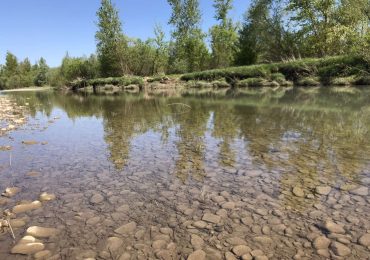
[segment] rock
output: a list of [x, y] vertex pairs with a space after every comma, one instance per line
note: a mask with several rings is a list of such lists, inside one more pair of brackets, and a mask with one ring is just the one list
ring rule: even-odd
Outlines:
[[34, 254], [43, 250], [44, 250], [45, 247], [43, 243], [20, 243], [22, 244], [18, 244], [11, 249], [11, 253], [14, 254], [20, 254], [27, 255]]
[[238, 237], [233, 237], [231, 238], [227, 238], [226, 241], [228, 243], [231, 245], [235, 246], [240, 245], [247, 245], [247, 242], [244, 240]]
[[115, 253], [122, 247], [123, 241], [123, 240], [117, 237], [109, 237], [106, 244], [105, 248], [108, 252], [112, 252]]
[[237, 260], [237, 259], [234, 255], [234, 254], [230, 252], [226, 252], [225, 255], [225, 260]]
[[346, 256], [350, 254], [351, 254], [351, 252], [350, 248], [349, 248], [343, 244], [338, 242], [332, 242], [330, 246], [330, 248], [334, 253], [335, 255], [340, 256]]
[[201, 249], [204, 245], [204, 240], [199, 236], [195, 234], [192, 234], [191, 237], [191, 243], [194, 249], [196, 250]]
[[315, 190], [317, 194], [324, 195], [328, 195], [330, 193], [331, 189], [331, 187], [327, 186], [320, 186], [316, 187], [316, 190]]
[[318, 237], [313, 241], [313, 245], [315, 249], [319, 250], [320, 249], [327, 249], [329, 246], [331, 241], [327, 238], [324, 236], [320, 236]]
[[130, 260], [131, 259], [131, 255], [128, 253], [126, 252], [122, 254], [118, 260]]
[[225, 201], [225, 198], [222, 196], [215, 196], [211, 198], [213, 199], [212, 200], [215, 202], [220, 204], [221, 203]]
[[252, 260], [253, 258], [250, 254], [246, 254], [242, 256], [241, 259], [244, 260]]
[[203, 221], [197, 221], [192, 224], [194, 227], [202, 229], [206, 227], [207, 225], [207, 223]]
[[56, 235], [59, 233], [59, 230], [54, 228], [49, 228], [34, 226], [27, 228], [27, 234], [35, 237], [46, 238]]
[[93, 204], [99, 204], [103, 202], [104, 201], [104, 197], [100, 194], [96, 193], [98, 194], [95, 194], [91, 197], [90, 202]]
[[130, 233], [133, 233], [135, 230], [137, 226], [136, 222], [131, 222], [129, 223], [128, 223], [124, 225], [123, 225], [117, 229], [116, 228], [115, 233], [121, 234], [122, 235], [126, 235]]
[[32, 236], [25, 236], [17, 243], [20, 244], [35, 243], [41, 242], [41, 241]]
[[268, 246], [272, 244], [273, 242], [273, 241], [270, 237], [264, 236], [258, 236], [253, 238], [254, 241], [259, 243], [263, 246]]
[[44, 251], [37, 252], [34, 256], [35, 259], [46, 259], [52, 255], [51, 251], [47, 250], [42, 250]]
[[31, 177], [36, 177], [40, 176], [40, 173], [38, 172], [33, 171], [26, 173], [26, 176]]
[[35, 145], [39, 143], [36, 141], [30, 140], [26, 140], [28, 141], [22, 141], [22, 144], [29, 145]]
[[10, 146], [0, 146], [0, 151], [8, 151], [12, 149], [12, 147]]
[[10, 223], [13, 229], [14, 228], [18, 228], [22, 227], [26, 225], [26, 222], [24, 220], [18, 219], [12, 219], [11, 218]]
[[160, 250], [155, 253], [157, 254], [155, 254], [158, 259], [165, 260], [172, 260], [174, 259], [170, 250]]
[[232, 248], [232, 252], [239, 257], [241, 257], [243, 255], [250, 253], [252, 251], [251, 248], [245, 245], [239, 245], [237, 246], [236, 246]]
[[368, 233], [369, 234], [365, 234], [359, 238], [359, 244], [360, 244], [364, 246], [369, 247], [370, 245], [370, 234]]
[[326, 221], [324, 226], [330, 233], [334, 233], [343, 234], [345, 233], [345, 231], [343, 227], [337, 224], [330, 220], [329, 220], [327, 221]]
[[195, 251], [188, 256], [187, 260], [205, 260], [206, 258], [206, 253], [202, 250], [197, 250]]
[[207, 213], [203, 215], [202, 220], [208, 222], [212, 223], [217, 224], [220, 222], [221, 218], [220, 216], [214, 214], [208, 213]]
[[268, 257], [263, 255], [264, 256], [256, 256], [252, 259], [255, 260], [268, 260]]
[[367, 196], [369, 194], [369, 190], [368, 187], [363, 186], [359, 186], [361, 187], [358, 187], [354, 189], [349, 191], [352, 194], [362, 196]]
[[19, 192], [20, 192], [20, 188], [14, 187], [10, 187], [6, 188], [4, 193], [0, 194], [5, 197], [10, 198], [14, 196]]
[[100, 217], [98, 216], [94, 217], [93, 217], [87, 220], [86, 223], [88, 225], [95, 225], [99, 223], [100, 221]]
[[157, 240], [152, 243], [152, 248], [155, 250], [164, 249], [166, 247], [167, 243], [165, 240]]
[[300, 197], [304, 197], [305, 193], [304, 195], [304, 191], [300, 188], [301, 187], [295, 186], [292, 191], [295, 196]]
[[116, 211], [121, 212], [128, 212], [130, 208], [129, 209], [129, 205], [125, 204], [123, 205], [122, 205], [116, 209]]
[[14, 206], [12, 212], [16, 214], [22, 213], [28, 211], [37, 209], [42, 207], [42, 205], [40, 201], [34, 201], [34, 202], [23, 204], [18, 205]]
[[225, 202], [227, 203], [223, 203], [222, 206], [223, 209], [230, 209], [231, 210], [235, 208], [235, 203], [233, 202]]
[[41, 194], [39, 198], [41, 202], [46, 201], [50, 201], [55, 199], [57, 197], [53, 194], [49, 194], [45, 192]]

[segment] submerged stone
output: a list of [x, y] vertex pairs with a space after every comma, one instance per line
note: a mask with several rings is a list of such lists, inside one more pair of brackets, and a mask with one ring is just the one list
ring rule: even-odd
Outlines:
[[45, 238], [53, 236], [59, 233], [59, 230], [54, 228], [49, 228], [34, 226], [27, 228], [27, 234], [36, 237]]
[[41, 194], [39, 199], [41, 200], [39, 201], [50, 201], [55, 199], [57, 197], [53, 194], [50, 194], [45, 192]]
[[38, 252], [43, 250], [45, 247], [43, 243], [20, 243], [22, 244], [18, 244], [11, 249], [11, 253], [14, 254], [20, 254], [27, 255], [34, 254]]
[[317, 186], [315, 190], [317, 194], [324, 195], [328, 195], [330, 193], [331, 189], [331, 187], [327, 186]]
[[355, 195], [362, 196], [367, 196], [369, 194], [369, 190], [368, 187], [363, 186], [359, 186], [361, 187], [358, 187], [352, 190], [350, 190], [350, 193]]
[[202, 220], [205, 221], [212, 223], [217, 224], [220, 222], [221, 218], [220, 216], [214, 214], [208, 213], [207, 213], [203, 215]]
[[137, 225], [136, 222], [132, 222], [125, 224], [120, 227], [114, 231], [116, 232], [114, 233], [122, 234], [120, 235], [125, 235], [131, 233], [133, 233], [136, 229]]
[[300, 197], [304, 197], [305, 193], [304, 195], [304, 191], [299, 187], [298, 186], [294, 187], [292, 191], [295, 196]]
[[359, 244], [360, 244], [364, 246], [369, 247], [370, 245], [370, 233], [366, 234], [365, 234], [359, 238]]
[[40, 201], [34, 201], [34, 202], [22, 204], [14, 206], [12, 212], [13, 210], [13, 213], [17, 214], [25, 212], [32, 210], [34, 210], [42, 207], [42, 205]]
[[188, 256], [187, 260], [205, 260], [206, 258], [206, 253], [202, 250], [197, 250], [193, 252]]
[[20, 188], [14, 187], [9, 187], [7, 188], [6, 188], [4, 192], [1, 195], [5, 197], [10, 198], [14, 196], [18, 193], [20, 192]]

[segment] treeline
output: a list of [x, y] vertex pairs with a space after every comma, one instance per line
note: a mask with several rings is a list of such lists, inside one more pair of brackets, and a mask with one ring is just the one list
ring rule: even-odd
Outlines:
[[47, 84], [59, 86], [79, 78], [88, 80], [93, 78], [118, 77], [125, 75], [145, 76], [167, 74], [180, 74], [211, 69], [218, 69], [233, 66], [290, 61], [308, 57], [317, 58], [340, 55], [359, 55], [370, 62], [370, 5], [368, 0], [253, 0], [246, 12], [242, 21], [233, 21], [230, 16], [233, 5], [233, 0], [214, 0], [214, 13], [217, 23], [206, 32], [201, 29], [202, 16], [198, 0], [167, 0], [173, 11], [168, 22], [172, 29], [171, 37], [167, 37], [159, 24], [154, 29], [154, 38], [143, 40], [131, 38], [124, 33], [118, 12], [111, 0], [101, 0], [101, 5], [97, 13], [97, 23], [98, 29], [96, 34], [97, 52], [89, 57], [71, 57], [67, 54], [58, 68], [49, 69], [43, 58], [32, 67], [27, 59], [19, 64], [13, 54], [8, 53], [6, 63], [0, 70], [0, 88]]

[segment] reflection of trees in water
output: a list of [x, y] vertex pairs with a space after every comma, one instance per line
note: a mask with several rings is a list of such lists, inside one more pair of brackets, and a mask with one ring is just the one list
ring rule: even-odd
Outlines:
[[[20, 104], [28, 103], [33, 116], [38, 110], [49, 116], [54, 106], [64, 109], [71, 119], [83, 116], [103, 117], [105, 132], [105, 139], [108, 145], [112, 160], [120, 170], [129, 156], [131, 141], [133, 137], [151, 130], [159, 132], [164, 143], [168, 138], [170, 128], [176, 126], [178, 158], [176, 162], [176, 175], [184, 181], [190, 176], [201, 181], [204, 172], [205, 136], [209, 119], [213, 115], [211, 134], [220, 141], [219, 160], [221, 166], [234, 165], [238, 151], [232, 148], [233, 139], [242, 138], [247, 140], [248, 154], [252, 155], [255, 164], [263, 164], [270, 170], [280, 169], [283, 174], [281, 181], [285, 190], [290, 189], [293, 182], [312, 189], [324, 178], [335, 183], [339, 175], [346, 179], [356, 180], [356, 176], [367, 166], [370, 151], [369, 134], [370, 125], [369, 90], [345, 92], [321, 88], [322, 89], [297, 89], [280, 91], [266, 90], [240, 90], [236, 93], [226, 93], [236, 97], [232, 100], [225, 98], [225, 91], [210, 98], [208, 93], [200, 95], [206, 99], [198, 98], [196, 93], [190, 93], [188, 98], [154, 98], [146, 99], [139, 95], [102, 96], [69, 94], [65, 96], [56, 92], [28, 92], [12, 94]], [[177, 107], [167, 105], [174, 102], [191, 104], [191, 110], [184, 113]]]
[[180, 179], [185, 182], [190, 176], [194, 179], [200, 181], [203, 179], [205, 172], [204, 168], [205, 146], [204, 140], [207, 129], [207, 122], [210, 115], [206, 106], [200, 102], [190, 102], [191, 111], [173, 116], [174, 120], [176, 123], [177, 135], [179, 140], [177, 142], [178, 158], [176, 161], [176, 176]]

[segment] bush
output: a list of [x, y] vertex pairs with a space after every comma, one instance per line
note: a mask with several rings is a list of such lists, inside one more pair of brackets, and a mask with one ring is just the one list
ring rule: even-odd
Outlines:
[[303, 78], [299, 80], [298, 79], [297, 85], [302, 86], [317, 86], [321, 85], [321, 84], [318, 78], [314, 77], [306, 77], [304, 78]]

